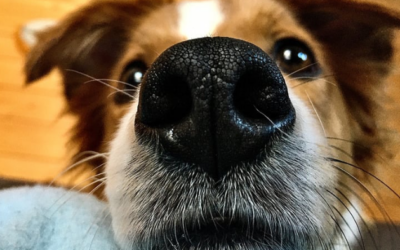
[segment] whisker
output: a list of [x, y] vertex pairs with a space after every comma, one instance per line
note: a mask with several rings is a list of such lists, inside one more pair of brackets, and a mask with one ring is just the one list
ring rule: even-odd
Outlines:
[[100, 83], [118, 92], [120, 92], [132, 98], [134, 98], [133, 96], [125, 92], [124, 91], [117, 88], [103, 81], [97, 79], [81, 72], [74, 70], [70, 69], [66, 69], [66, 71], [68, 71], [76, 73], [89, 78], [93, 80], [92, 81]]
[[[321, 197], [323, 201], [327, 206], [329, 209], [331, 213], [330, 216], [336, 227], [341, 233], [342, 237], [347, 243], [348, 248], [351, 249], [350, 245], [338, 221], [333, 210], [332, 205], [328, 203], [328, 202], [325, 198], [321, 193], [317, 191], [317, 194]], [[334, 243], [335, 245], [337, 244], [335, 243]]]
[[384, 217], [389, 221], [391, 225], [399, 236], [400, 236], [400, 234], [393, 221], [390, 216], [386, 210], [378, 201], [373, 195], [369, 189], [360, 181], [354, 176], [345, 170], [337, 166], [333, 165], [332, 166], [347, 176], [358, 184], [366, 193], [372, 200], [378, 208]]
[[[66, 194], [61, 196], [60, 198], [55, 201], [53, 205], [57, 204], [57, 202], [62, 201], [60, 200], [66, 197], [66, 199], [59, 204], [50, 216], [50, 217], [52, 216], [64, 205], [72, 198], [74, 193], [66, 193]], [[76, 192], [80, 192], [91, 185], [98, 183], [105, 183], [103, 182], [107, 179], [105, 178], [101, 178], [103, 179], [99, 179], [83, 187], [79, 190]], [[96, 188], [100, 187], [102, 185], [98, 185]]]
[[[48, 185], [48, 186], [52, 186], [55, 182], [56, 181], [68, 172], [75, 168], [76, 167], [82, 164], [91, 160], [99, 158], [103, 158], [107, 159], [107, 156], [104, 155], [106, 154], [96, 153], [96, 155], [90, 156], [79, 161], [73, 164], [66, 168], [53, 178], [53, 179]], [[96, 169], [100, 168], [99, 167], [99, 166], [95, 168]]]
[[332, 85], [333, 86], [337, 87], [337, 84], [335, 83], [322, 78], [317, 78], [313, 79], [313, 78], [307, 81], [304, 81], [296, 85], [295, 85], [292, 87], [293, 89], [306, 84], [311, 83], [315, 81], [320, 80], [324, 82]]
[[[334, 206], [332, 206], [333, 210], [338, 214], [341, 219], [341, 221], [343, 221], [350, 230], [353, 235], [356, 236], [354, 232], [350, 229], [350, 226], [338, 209]], [[340, 231], [342, 232], [343, 237], [345, 240], [347, 245], [350, 250], [353, 248], [350, 247], [350, 243], [347, 238], [343, 230], [344, 229], [340, 227]], [[359, 240], [357, 240], [358, 244], [360, 244], [362, 246], [359, 242]], [[365, 250], [365, 245], [363, 249]]]
[[[351, 144], [358, 148], [365, 149], [369, 149], [369, 148], [365, 146], [360, 144], [353, 141], [348, 140], [340, 138], [330, 137], [326, 137], [326, 139], [330, 140], [334, 140], [343, 142]], [[374, 159], [378, 159], [382, 162], [386, 162], [386, 159], [384, 157], [380, 155], [375, 154], [373, 155]], [[331, 145], [330, 145], [328, 146], [335, 147]], [[343, 153], [345, 152], [344, 150]], [[347, 154], [349, 154], [348, 152]]]
[[[98, 173], [100, 174], [90, 176], [82, 180], [78, 183], [77, 183], [73, 186], [69, 188], [70, 192], [72, 190], [74, 190], [83, 183], [91, 179], [94, 179], [96, 180], [94, 181], [93, 181], [77, 190], [75, 191], [80, 192], [91, 185], [95, 184], [100, 182], [100, 183], [104, 180], [106, 180], [106, 177], [100, 179], [95, 179], [95, 178], [104, 174], [102, 173]], [[60, 201], [66, 194], [65, 194], [55, 201], [53, 205], [54, 205]], [[66, 202], [68, 199], [65, 201]], [[55, 212], [58, 210], [54, 211]]]
[[[49, 218], [50, 218], [67, 202], [73, 197], [74, 192], [66, 192], [66, 193], [57, 198], [52, 204], [51, 203], [47, 209], [47, 210]], [[82, 181], [82, 182], [87, 180], [91, 178], [95, 178], [97, 176], [90, 176], [90, 177]], [[94, 182], [102, 182], [107, 178], [105, 178], [101, 179]], [[61, 201], [62, 201], [58, 206], [54, 208], [55, 205], [60, 202]], [[71, 190], [77, 187], [79, 184], [75, 185], [77, 186], [71, 188], [70, 190]], [[64, 198], [66, 197], [68, 198], [63, 201], [61, 200]], [[80, 190], [82, 190], [87, 187], [84, 187]], [[91, 183], [88, 185], [92, 185], [94, 183]], [[41, 235], [37, 236], [40, 237], [40, 236]]]
[[[376, 212], [372, 207], [371, 203], [366, 201], [367, 200], [362, 197], [361, 198], [360, 192], [355, 190], [354, 188], [340, 181], [339, 182], [340, 187], [346, 189], [346, 192], [352, 193], [353, 197], [357, 198], [359, 202], [363, 203], [363, 210], [367, 210], [367, 214], [371, 214], [372, 216], [376, 216]], [[371, 234], [371, 238], [375, 243], [378, 247], [377, 241], [376, 243], [374, 239], [381, 239], [382, 235], [380, 231], [378, 231], [380, 230], [376, 231], [377, 235], [376, 237], [377, 238], [373, 237], [373, 232], [369, 231]], [[384, 225], [386, 228], [388, 232], [389, 232], [393, 231], [393, 227], [394, 226], [389, 223], [384, 223]], [[379, 213], [383, 215], [385, 217], [385, 221], [387, 222], [388, 221], [384, 214], [380, 209], [379, 211], [379, 206], [374, 201], [373, 203], [377, 208], [378, 206]], [[392, 233], [390, 233], [390, 239], [393, 247], [394, 237]], [[394, 248], [389, 248], [392, 249]]]
[[360, 148], [367, 149], [368, 149], [368, 147], [353, 141], [341, 138], [333, 137], [328, 137], [330, 136], [326, 137], [326, 139], [330, 140], [334, 140], [348, 143]]
[[[111, 93], [107, 95], [107, 99], [108, 98], [120, 92], [121, 91], [113, 91], [115, 92], [111, 92]], [[136, 89], [134, 90], [120, 90], [126, 93], [131, 92], [133, 92], [133, 94], [136, 93], [137, 90]], [[134, 97], [130, 98], [133, 99], [134, 99]]]
[[[348, 159], [354, 160], [351, 154], [342, 149], [338, 147], [333, 145], [328, 145], [332, 148], [340, 152], [346, 156], [350, 158]], [[369, 172], [368, 173], [373, 176], [375, 177], [373, 178], [378, 178], [377, 176]], [[377, 194], [375, 194], [379, 197], [377, 198], [381, 198], [381, 197], [378, 192]], [[367, 172], [368, 171], [360, 167], [362, 169]], [[372, 180], [368, 179], [366, 180], [370, 181]], [[357, 160], [356, 163], [357, 165]], [[356, 164], [355, 166], [357, 166]]]
[[345, 142], [356, 145], [356, 146], [365, 147], [367, 147], [360, 144], [357, 144], [356, 142], [349, 140], [341, 138], [333, 137], [326, 137], [326, 139], [333, 140], [337, 140]]
[[328, 144], [329, 147], [338, 151], [342, 153], [346, 156], [351, 160], [354, 160], [352, 155], [350, 155], [352, 154], [339, 147], [334, 145]]
[[400, 195], [393, 189], [387, 184], [386, 183], [376, 176], [372, 174], [366, 170], [353, 164], [337, 159], [329, 157], [328, 158], [329, 160], [334, 162], [339, 163], [350, 166], [361, 171], [371, 177], [376, 180], [383, 185], [388, 189], [389, 189], [392, 194], [394, 194], [400, 201]]
[[326, 74], [328, 75], [316, 76], [313, 77], [309, 76], [305, 76], [295, 77], [291, 79], [297, 80], [301, 80], [306, 79], [310, 80], [315, 79], [315, 80], [320, 79], [322, 79], [335, 76], [335, 74]]
[[[355, 224], [356, 224], [360, 239], [357, 239], [359, 245], [365, 250], [365, 242], [363, 238], [361, 230], [358, 224], [356, 219], [353, 214], [344, 202], [336, 195], [330, 191], [328, 190], [326, 190], [326, 191], [339, 201], [350, 215], [352, 218]], [[342, 219], [346, 224], [354, 236], [357, 238], [356, 233], [354, 233], [350, 226], [343, 216], [335, 206], [334, 208], [340, 215]], [[356, 210], [352, 204], [351, 206]]]
[[[362, 187], [374, 202], [376, 204], [380, 211], [390, 223], [391, 225], [399, 235], [400, 235], [400, 234], [395, 226], [393, 221], [385, 209], [379, 203], [368, 188], [355, 177], [345, 170], [337, 166], [333, 165], [332, 166], [352, 179], [361, 187]], [[379, 181], [392, 192], [398, 197], [400, 196], [391, 188], [385, 183], [378, 178], [378, 181]], [[377, 178], [373, 175], [365, 170], [352, 164], [349, 165], [352, 166], [362, 171], [375, 178]], [[274, 125], [274, 122], [267, 116], [255, 107], [255, 109]], [[342, 161], [329, 157], [326, 158], [332, 160], [330, 161], [346, 164], [346, 162]], [[278, 130], [287, 136], [288, 136], [286, 133], [279, 128], [275, 128]], [[309, 144], [311, 142], [305, 141]]]
[[101, 153], [96, 151], [92, 151], [88, 150], [89, 151], [84, 151], [79, 153], [73, 156], [72, 160], [75, 161], [85, 156], [86, 155], [94, 155], [101, 154], [108, 157], [109, 153]]
[[[101, 183], [94, 188], [94, 189], [89, 192], [89, 194], [91, 194], [93, 193], [103, 185], [104, 185], [104, 181], [106, 181], [108, 177], [101, 177], [103, 178], [96, 179], [93, 181], [84, 186], [77, 190], [77, 192], [81, 192], [87, 188], [88, 187], [94, 184]], [[92, 178], [87, 178], [87, 180], [96, 178], [97, 177], [102, 176], [105, 174], [103, 173], [99, 173], [99, 174], [92, 176], [90, 177]], [[77, 187], [76, 185], [75, 188]]]
[[128, 86], [134, 89], [137, 89], [138, 87], [138, 86], [130, 84], [126, 82], [112, 79], [98, 79], [94, 80], [89, 80], [83, 83], [87, 83], [94, 82], [97, 80], [102, 81], [107, 81], [111, 82], [120, 83], [124, 85]]
[[[325, 243], [323, 239], [327, 239], [329, 237], [325, 237], [327, 236], [325, 230], [321, 236], [321, 232], [317, 234], [318, 240], [319, 240], [319, 244], [321, 248], [316, 248], [319, 249], [324, 249], [328, 250], [330, 249], [334, 249], [334, 244], [332, 239], [331, 238], [328, 240], [330, 241]], [[312, 249], [315, 249], [314, 244]]]
[[306, 66], [294, 71], [287, 75], [289, 77], [303, 70], [308, 68], [319, 64], [320, 63], [317, 62], [310, 64]]
[[[276, 129], [288, 138], [290, 138], [290, 135], [278, 127], [276, 125], [271, 119], [256, 107], [254, 105], [254, 107], [256, 110], [258, 112], [268, 120], [271, 124], [275, 126], [274, 128]], [[308, 141], [303, 138], [299, 138], [297, 139], [306, 143], [316, 145], [323, 148], [329, 148], [325, 145], [324, 145], [317, 143]]]
[[[98, 181], [100, 181], [100, 184], [98, 185], [89, 192], [89, 194], [93, 195], [95, 192], [103, 186], [105, 185], [105, 181], [107, 180], [107, 177], [102, 177], [104, 178], [101, 178], [97, 180], [96, 179], [96, 183]], [[101, 173], [102, 175], [105, 173]], [[93, 182], [90, 184], [94, 184]]]
[[323, 124], [321, 119], [311, 99], [307, 91], [305, 91], [305, 92], [312, 107], [318, 119], [322, 129], [325, 136], [326, 138], [327, 136], [326, 131]]
[[[377, 244], [375, 240], [375, 236], [374, 238], [373, 235], [368, 225], [362, 216], [349, 199], [342, 191], [337, 188], [334, 189], [346, 200], [346, 201], [354, 210], [357, 214], [367, 231], [373, 243], [374, 247], [374, 248], [378, 250]], [[361, 233], [360, 234], [361, 236]]]

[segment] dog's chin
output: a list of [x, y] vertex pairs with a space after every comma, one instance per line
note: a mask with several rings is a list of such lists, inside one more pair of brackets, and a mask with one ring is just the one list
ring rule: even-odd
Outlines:
[[[254, 225], [249, 225], [258, 222], [252, 222], [228, 218], [217, 217], [192, 228], [172, 228], [166, 231], [160, 232], [155, 235], [152, 242], [145, 242], [139, 245], [152, 245], [151, 249], [233, 249], [257, 249], [272, 250], [307, 249], [312, 244], [308, 237], [303, 234], [303, 239], [294, 241], [293, 236], [296, 232], [281, 225], [279, 230], [270, 226], [259, 228]], [[264, 221], [259, 224], [267, 225], [268, 221]]]
[[[291, 193], [273, 172], [265, 173], [265, 179], [255, 177], [263, 172], [259, 166], [253, 165], [253, 171], [244, 171], [240, 167], [230, 173], [218, 184], [201, 171], [181, 166], [178, 170], [165, 166], [161, 169], [151, 164], [145, 164], [132, 170], [130, 177], [132, 181], [130, 185], [118, 188], [121, 195], [118, 200], [114, 200], [115, 195], [109, 195], [114, 227], [118, 241], [124, 249], [257, 249], [285, 250], [298, 249], [311, 249], [322, 246], [316, 239], [323, 237], [321, 214], [325, 208], [319, 199], [313, 199], [308, 192], [307, 187], [303, 188], [304, 193], [297, 192]], [[300, 201], [309, 199], [304, 204]], [[262, 189], [268, 185], [267, 191]], [[273, 179], [279, 180], [274, 184]], [[155, 182], [159, 185], [150, 185]], [[122, 193], [125, 189], [129, 192]]]

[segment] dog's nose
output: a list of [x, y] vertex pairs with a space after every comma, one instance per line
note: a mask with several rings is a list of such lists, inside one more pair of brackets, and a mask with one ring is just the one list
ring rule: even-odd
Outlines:
[[218, 37], [216, 38], [204, 38], [187, 41], [173, 46], [165, 51], [152, 65], [145, 76], [140, 90], [138, 111], [136, 117], [135, 130], [141, 142], [153, 147], [163, 156], [159, 160], [166, 166], [189, 168], [198, 166], [216, 180], [222, 179], [233, 167], [244, 167], [263, 157], [267, 157], [269, 151], [284, 133], [292, 128], [295, 120], [295, 112], [290, 100], [284, 79], [274, 62], [259, 48], [252, 44], [236, 39]]

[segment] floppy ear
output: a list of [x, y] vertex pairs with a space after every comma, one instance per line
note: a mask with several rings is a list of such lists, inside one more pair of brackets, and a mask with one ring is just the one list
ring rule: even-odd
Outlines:
[[108, 94], [107, 87], [95, 82], [89, 82], [90, 78], [84, 75], [99, 79], [109, 78], [114, 67], [123, 54], [130, 39], [130, 35], [142, 16], [168, 0], [149, 1], [143, 0], [136, 1], [116, 0], [99, 0], [73, 13], [53, 27], [38, 35], [38, 41], [28, 55], [25, 66], [26, 82], [31, 83], [47, 74], [54, 68], [59, 69], [63, 79], [65, 96], [67, 101], [69, 111], [77, 115], [78, 120], [71, 140], [78, 144], [78, 152], [89, 151], [100, 151], [105, 133], [104, 123], [105, 115], [105, 107]]
[[[79, 93], [87, 89], [91, 88], [92, 84], [83, 84], [89, 78], [70, 71], [77, 71], [95, 78], [103, 78], [109, 76], [115, 64], [123, 54], [130, 38], [130, 34], [135, 27], [142, 16], [161, 5], [173, 1], [171, 0], [156, 0], [152, 1], [140, 0], [135, 1], [117, 0], [99, 0], [86, 7], [74, 13], [54, 27], [53, 27], [38, 35], [38, 42], [32, 49], [28, 55], [25, 66], [26, 82], [30, 83], [42, 77], [50, 72], [53, 68], [57, 67], [62, 72], [65, 88], [65, 95], [70, 102], [80, 98], [82, 94], [87, 99], [86, 93]], [[71, 103], [71, 111], [75, 111], [75, 106]], [[94, 84], [98, 87], [100, 84]]]
[[[351, 117], [358, 129], [354, 139], [362, 145], [374, 145], [381, 136], [376, 123], [384, 97], [384, 89], [386, 77], [390, 74], [394, 66], [393, 57], [394, 52], [393, 31], [400, 27], [400, 13], [377, 5], [347, 0], [285, 0], [289, 5], [299, 20], [321, 44], [328, 62], [350, 108]], [[365, 149], [355, 148], [355, 157], [361, 159], [366, 158], [372, 152], [364, 152]]]
[[28, 55], [25, 67], [26, 78], [26, 82], [30, 83], [42, 77], [47, 74], [55, 67], [59, 68], [63, 76], [65, 87], [65, 94], [68, 100], [74, 98], [78, 87], [82, 87], [87, 78], [69, 72], [69, 70], [75, 70], [94, 77], [105, 77], [109, 75], [112, 68], [123, 52], [129, 37], [128, 29], [132, 27], [132, 16], [130, 16], [129, 11], [131, 11], [133, 16], [137, 10], [131, 4], [119, 3], [102, 2], [87, 7], [71, 15], [71, 16], [54, 27], [40, 34], [37, 44]]

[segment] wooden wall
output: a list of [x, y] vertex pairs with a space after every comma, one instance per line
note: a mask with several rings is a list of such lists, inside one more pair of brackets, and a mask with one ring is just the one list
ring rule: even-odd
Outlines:
[[23, 68], [24, 58], [23, 52], [18, 46], [16, 37], [20, 27], [25, 23], [32, 20], [45, 18], [58, 19], [62, 17], [72, 10], [86, 2], [86, 0], [0, 0], [0, 177], [18, 178], [39, 181], [52, 179], [67, 163], [65, 145], [68, 137], [67, 133], [72, 122], [72, 117], [60, 116], [65, 104], [61, 95], [62, 90], [59, 81], [59, 76], [55, 73], [29, 87], [24, 84]]

